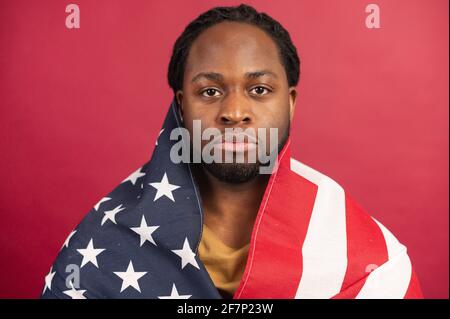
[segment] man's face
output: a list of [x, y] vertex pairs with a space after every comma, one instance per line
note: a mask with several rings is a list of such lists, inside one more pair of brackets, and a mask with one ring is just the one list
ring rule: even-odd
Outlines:
[[[274, 145], [268, 146], [270, 128], [276, 128], [278, 132], [278, 150], [283, 146], [289, 134], [289, 129], [295, 107], [296, 91], [294, 87], [289, 87], [285, 70], [281, 62], [276, 44], [263, 30], [251, 25], [233, 22], [222, 22], [205, 30], [192, 44], [186, 63], [183, 81], [183, 89], [177, 92], [176, 96], [184, 124], [193, 137], [193, 120], [201, 120], [202, 131], [208, 128], [217, 128], [224, 135], [226, 128], [254, 129], [257, 134], [259, 128], [265, 128], [267, 133], [265, 137], [266, 149]], [[257, 176], [260, 163], [251, 163], [247, 160], [248, 147], [243, 148], [245, 163], [222, 163], [202, 164], [210, 173], [225, 182], [236, 183], [246, 182]], [[263, 137], [256, 134], [258, 143], [262, 143]], [[202, 149], [210, 141], [202, 141]], [[235, 157], [237, 151], [233, 151]]]

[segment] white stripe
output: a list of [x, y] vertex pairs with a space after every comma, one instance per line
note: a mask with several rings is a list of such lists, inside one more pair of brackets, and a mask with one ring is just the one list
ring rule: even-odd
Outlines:
[[409, 286], [412, 271], [412, 267], [410, 259], [407, 253], [406, 247], [399, 242], [390, 231], [386, 229], [383, 225], [373, 218], [380, 228], [383, 234], [387, 247], [389, 260], [385, 263], [370, 273], [363, 287], [356, 298], [359, 299], [403, 299]]
[[341, 186], [325, 175], [291, 158], [291, 170], [295, 172], [318, 186], [318, 189], [306, 237], [302, 248], [303, 268], [302, 276], [297, 290], [295, 298], [330, 298], [340, 292], [347, 268], [347, 245], [346, 226], [345, 203], [345, 193]]
[[382, 233], [385, 240], [388, 252], [388, 260], [392, 259], [399, 254], [404, 250], [406, 250], [406, 247], [399, 242], [398, 240], [386, 227], [373, 217], [371, 217], [377, 224], [379, 227]]

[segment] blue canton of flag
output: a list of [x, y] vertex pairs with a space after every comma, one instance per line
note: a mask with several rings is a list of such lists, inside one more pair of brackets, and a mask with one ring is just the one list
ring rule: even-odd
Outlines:
[[67, 238], [55, 262], [45, 279], [42, 298], [71, 298], [75, 299], [98, 298], [157, 298], [162, 299], [221, 298], [204, 266], [197, 255], [203, 224], [201, 202], [189, 164], [174, 164], [170, 159], [170, 149], [177, 141], [170, 141], [170, 132], [177, 127], [181, 127], [174, 100], [172, 102], [153, 153], [151, 160], [138, 169], [98, 202]]

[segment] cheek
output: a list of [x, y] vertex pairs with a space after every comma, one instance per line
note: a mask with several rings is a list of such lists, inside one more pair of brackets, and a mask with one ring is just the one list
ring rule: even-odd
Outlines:
[[266, 127], [266, 141], [270, 141], [270, 128], [274, 128], [277, 129], [277, 139], [279, 142], [285, 138], [286, 134], [288, 134], [290, 118], [289, 113], [289, 108], [284, 107], [282, 112], [280, 112], [280, 107], [272, 112], [267, 112], [263, 118], [261, 118], [261, 123], [260, 127]]
[[272, 108], [265, 111], [259, 119], [261, 126], [269, 128], [278, 128], [278, 130], [283, 130], [288, 127], [290, 118], [289, 113], [289, 107], [277, 106]]
[[202, 113], [198, 112], [198, 108], [194, 105], [186, 103], [183, 109], [183, 116], [185, 127], [189, 129], [191, 132], [193, 125], [193, 121], [196, 120], [202, 120], [203, 123]]
[[197, 120], [208, 121], [213, 115], [214, 108], [210, 105], [206, 105], [203, 103], [196, 102], [193, 98], [188, 97], [187, 96], [185, 105], [183, 109], [184, 115], [186, 119], [193, 120]]
[[[206, 128], [210, 128], [214, 127], [214, 120], [215, 116], [211, 110], [206, 109], [204, 106], [191, 104], [186, 104], [184, 109], [183, 116], [184, 126], [189, 132], [191, 140], [198, 135], [199, 131], [196, 131], [196, 134], [194, 134], [194, 121], [200, 120], [200, 136]], [[201, 144], [202, 148], [209, 142], [201, 139]]]

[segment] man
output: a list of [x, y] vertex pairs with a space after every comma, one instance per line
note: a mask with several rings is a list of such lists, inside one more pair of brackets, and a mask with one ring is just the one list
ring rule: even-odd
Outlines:
[[[385, 227], [365, 213], [332, 179], [291, 158], [289, 132], [295, 109], [300, 61], [288, 33], [277, 21], [245, 4], [235, 7], [222, 7], [209, 10], [190, 23], [175, 43], [168, 73], [169, 83], [175, 94], [151, 160], [127, 178], [109, 194], [99, 201], [67, 239], [54, 265], [45, 279], [42, 298], [421, 298], [421, 291], [405, 248]], [[214, 128], [218, 133], [195, 141], [196, 121], [200, 121], [202, 132]], [[188, 161], [175, 160], [180, 142], [176, 137], [181, 135], [182, 146], [188, 149]], [[203, 156], [212, 141], [213, 156], [222, 159], [211, 161]], [[254, 162], [250, 154], [258, 148], [258, 158]], [[222, 161], [226, 153], [233, 158], [231, 162]], [[269, 166], [269, 175], [262, 169]], [[277, 158], [273, 165], [273, 153]]]

